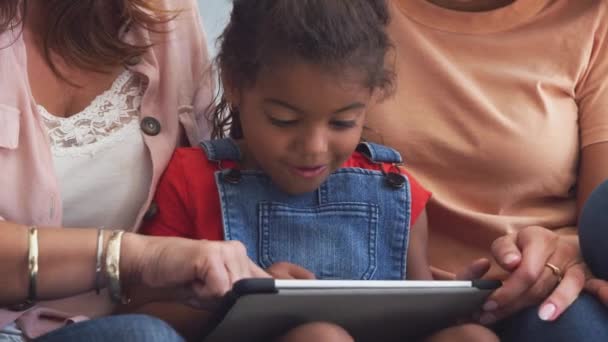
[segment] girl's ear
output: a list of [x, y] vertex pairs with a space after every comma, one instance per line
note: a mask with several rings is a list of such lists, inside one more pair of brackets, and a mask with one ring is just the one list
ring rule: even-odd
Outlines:
[[224, 94], [224, 97], [227, 101], [232, 107], [239, 107], [241, 97], [241, 93], [239, 87], [238, 88], [232, 78], [226, 73], [222, 73], [221, 77], [223, 90]]

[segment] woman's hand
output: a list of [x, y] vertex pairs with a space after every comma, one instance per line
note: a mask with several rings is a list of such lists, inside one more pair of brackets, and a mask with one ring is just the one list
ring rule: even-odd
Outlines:
[[121, 251], [121, 270], [126, 278], [126, 284], [136, 285], [140, 284], [149, 288], [164, 290], [165, 299], [178, 299], [194, 307], [204, 309], [213, 309], [225, 293], [231, 289], [233, 283], [244, 278], [252, 278], [269, 277], [269, 275], [256, 265], [247, 255], [244, 245], [237, 241], [213, 241], [168, 237], [153, 237], [134, 234], [125, 234]]
[[314, 274], [308, 270], [298, 265], [286, 262], [280, 262], [272, 265], [265, 270], [273, 277], [279, 279], [314, 279], [316, 278]]
[[575, 301], [585, 284], [585, 280], [589, 272], [582, 260], [577, 236], [561, 236], [550, 230], [537, 226], [531, 226], [514, 233], [499, 238], [492, 244], [492, 253], [500, 266], [511, 273], [503, 283], [502, 287], [496, 290], [487, 300], [483, 307], [483, 312], [479, 321], [484, 324], [489, 324], [506, 317], [524, 308], [541, 303], [538, 315], [541, 319], [551, 321], [556, 319], [571, 304]]

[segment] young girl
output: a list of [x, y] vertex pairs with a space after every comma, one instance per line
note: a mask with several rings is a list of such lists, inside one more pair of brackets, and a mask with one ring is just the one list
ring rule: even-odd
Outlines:
[[[224, 93], [211, 118], [215, 140], [204, 141], [201, 147], [177, 150], [159, 185], [156, 196], [157, 213], [143, 228], [148, 234], [178, 236], [200, 239], [241, 241], [252, 259], [275, 276], [300, 278], [347, 279], [431, 279], [426, 253], [426, 219], [423, 207], [431, 195], [406, 172], [398, 152], [384, 146], [360, 142], [368, 108], [389, 94], [393, 85], [393, 72], [385, 62], [391, 45], [385, 31], [389, 19], [385, 0], [256, 0], [236, 0], [231, 20], [223, 36], [218, 60]], [[297, 328], [282, 337], [286, 340], [350, 340], [348, 333], [330, 324], [314, 323]], [[469, 325], [441, 332], [431, 339], [493, 340], [493, 334], [481, 326]]]

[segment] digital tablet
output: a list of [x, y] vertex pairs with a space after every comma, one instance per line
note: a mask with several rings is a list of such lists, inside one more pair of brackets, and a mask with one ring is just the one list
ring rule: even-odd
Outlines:
[[402, 340], [417, 337], [450, 325], [462, 318], [468, 318], [479, 309], [490, 292], [501, 286], [499, 281], [486, 280], [464, 281], [393, 281], [307, 280], [245, 279], [235, 283], [232, 290], [226, 296], [221, 314], [217, 318], [217, 325], [204, 341], [259, 341], [272, 340], [300, 324], [316, 321], [333, 322], [343, 327], [358, 341], [379, 341]]

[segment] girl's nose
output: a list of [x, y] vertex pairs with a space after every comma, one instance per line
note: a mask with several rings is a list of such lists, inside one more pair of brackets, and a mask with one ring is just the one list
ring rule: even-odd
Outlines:
[[314, 129], [307, 130], [306, 134], [302, 135], [299, 139], [300, 141], [299, 145], [300, 145], [302, 154], [306, 156], [315, 156], [326, 153], [328, 149], [328, 140], [327, 133], [325, 129], [318, 128]]

